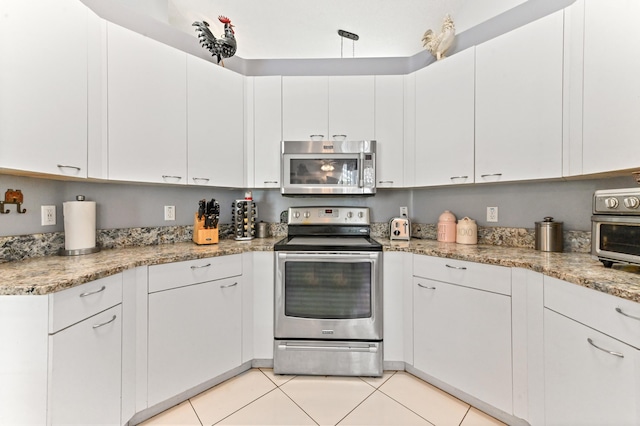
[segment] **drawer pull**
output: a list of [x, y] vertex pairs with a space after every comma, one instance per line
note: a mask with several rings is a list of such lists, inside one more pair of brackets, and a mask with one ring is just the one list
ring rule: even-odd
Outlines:
[[221, 289], [226, 288], [228, 288], [233, 287], [238, 285], [238, 282], [234, 282], [233, 284], [221, 285], [220, 287]]
[[464, 267], [454, 266], [453, 265], [445, 264], [446, 267], [453, 269], [461, 270], [465, 270], [468, 268]]
[[616, 309], [615, 307], [616, 312], [620, 313], [622, 315], [636, 320], [640, 320], [640, 317], [628, 314], [624, 312], [623, 312], [621, 308], [617, 307]]
[[611, 355], [616, 356], [622, 358], [624, 358], [624, 355], [621, 353], [613, 351], [610, 351], [606, 349], [600, 347], [595, 344], [591, 338], [587, 338], [588, 343], [597, 349], [598, 349]]
[[103, 285], [100, 289], [94, 291], [81, 293], [81, 294], [78, 296], [82, 298], [85, 297], [102, 292], [103, 291], [107, 288]]
[[96, 329], [106, 325], [110, 323], [111, 323], [116, 320], [116, 315], [112, 315], [114, 316], [109, 320], [102, 323], [97, 324], [93, 325], [93, 328]]
[[437, 287], [430, 286], [426, 286], [420, 283], [417, 284], [417, 285], [422, 288], [430, 290], [435, 290], [436, 288]]
[[191, 266], [190, 268], [193, 270], [202, 268], [206, 268], [211, 266], [211, 263], [207, 263], [209, 264], [198, 266]]

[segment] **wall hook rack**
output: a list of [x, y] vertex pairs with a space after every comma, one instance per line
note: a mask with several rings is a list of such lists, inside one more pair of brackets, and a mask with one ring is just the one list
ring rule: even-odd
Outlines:
[[18, 189], [19, 190], [8, 189], [5, 193], [4, 201], [0, 201], [0, 214], [6, 214], [10, 213], [10, 209], [5, 209], [5, 204], [17, 204], [17, 213], [22, 214], [26, 213], [26, 209], [20, 209], [23, 202], [23, 196], [22, 191]]

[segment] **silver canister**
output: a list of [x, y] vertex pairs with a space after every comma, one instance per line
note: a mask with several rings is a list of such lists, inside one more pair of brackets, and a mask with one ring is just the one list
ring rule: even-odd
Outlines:
[[538, 250], [548, 252], [563, 252], [563, 222], [557, 222], [553, 221], [553, 217], [545, 217], [543, 221], [539, 222], [535, 222], [535, 249]]
[[268, 223], [262, 221], [258, 223], [257, 222], [256, 237], [259, 238], [267, 238], [269, 235], [269, 230]]

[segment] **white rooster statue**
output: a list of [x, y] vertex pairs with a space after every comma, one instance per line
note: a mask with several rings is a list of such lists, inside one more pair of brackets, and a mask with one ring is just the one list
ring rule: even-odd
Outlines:
[[430, 28], [424, 34], [422, 39], [424, 47], [438, 60], [443, 59], [445, 52], [452, 46], [455, 36], [455, 28], [454, 23], [450, 16], [447, 14], [444, 19], [440, 33], [436, 35]]

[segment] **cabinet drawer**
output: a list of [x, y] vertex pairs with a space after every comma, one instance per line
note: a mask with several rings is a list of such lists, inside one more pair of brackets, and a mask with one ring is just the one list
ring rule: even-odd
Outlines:
[[640, 349], [640, 304], [614, 296], [554, 278], [544, 276], [544, 306], [610, 336]]
[[238, 255], [222, 256], [213, 258], [209, 258], [158, 265], [149, 266], [149, 293], [181, 287], [188, 285], [210, 281], [240, 275], [242, 274], [242, 255]]
[[49, 295], [49, 333], [51, 334], [78, 322], [118, 304], [122, 302], [122, 275], [121, 273], [104, 278], [62, 291]]
[[450, 259], [419, 255], [414, 255], [413, 274], [420, 277], [461, 285], [467, 287], [479, 289], [507, 295], [511, 295], [511, 268]]

